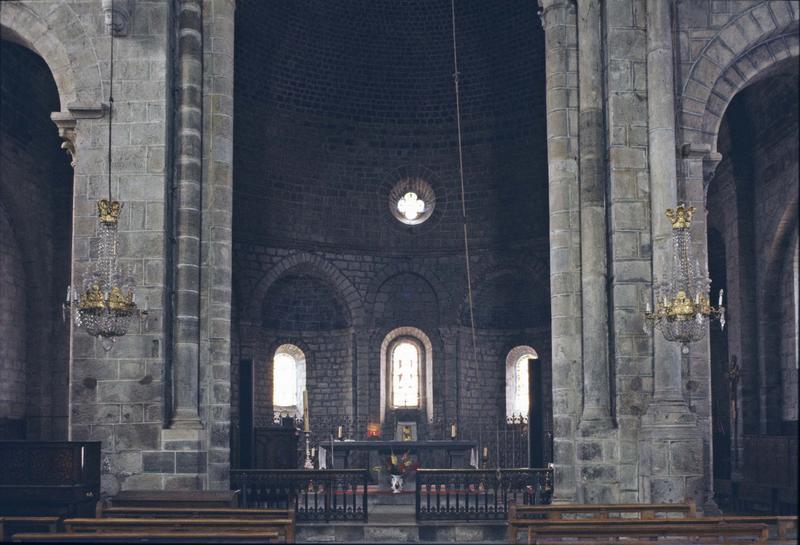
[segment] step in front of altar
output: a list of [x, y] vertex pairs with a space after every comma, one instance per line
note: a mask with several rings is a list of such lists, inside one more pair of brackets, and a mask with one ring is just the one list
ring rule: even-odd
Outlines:
[[[412, 504], [371, 504], [369, 510], [369, 520], [365, 522], [331, 522], [297, 523], [297, 541], [301, 543], [464, 543], [505, 543], [506, 531], [506, 521], [467, 522], [452, 521], [432, 522], [427, 521], [417, 522], [415, 518], [414, 492], [393, 495], [395, 501], [405, 501], [404, 497], [410, 496]], [[384, 499], [383, 495], [375, 495], [377, 499]]]

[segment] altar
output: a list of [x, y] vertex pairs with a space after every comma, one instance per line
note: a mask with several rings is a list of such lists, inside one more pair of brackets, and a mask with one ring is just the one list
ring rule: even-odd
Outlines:
[[477, 441], [467, 440], [439, 440], [417, 441], [385, 440], [360, 440], [356, 441], [336, 440], [327, 440], [319, 443], [320, 447], [326, 449], [330, 454], [334, 469], [349, 469], [349, 456], [352, 451], [372, 451], [382, 455], [388, 455], [392, 453], [399, 455], [405, 453], [416, 454], [423, 450], [438, 450], [446, 452], [450, 469], [461, 469], [470, 467], [470, 454], [473, 449], [477, 449]]

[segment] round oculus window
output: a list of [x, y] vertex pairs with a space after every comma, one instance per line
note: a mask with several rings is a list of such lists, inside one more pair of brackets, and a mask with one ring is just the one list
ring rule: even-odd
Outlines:
[[391, 212], [397, 220], [407, 225], [417, 225], [426, 221], [432, 214], [436, 203], [436, 199], [433, 190], [428, 182], [421, 178], [406, 178], [394, 185], [389, 196], [389, 207]]

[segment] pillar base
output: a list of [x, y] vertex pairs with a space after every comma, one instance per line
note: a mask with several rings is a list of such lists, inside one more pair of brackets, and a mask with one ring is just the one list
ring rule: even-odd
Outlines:
[[184, 429], [194, 429], [199, 430], [204, 428], [202, 422], [196, 412], [197, 411], [184, 411], [178, 410], [173, 417], [171, 423], [171, 428]]
[[696, 415], [690, 412], [686, 403], [682, 400], [654, 400], [643, 417], [639, 440], [640, 464], [640, 501], [647, 503], [675, 503], [692, 500], [702, 509], [706, 504], [703, 467], [703, 446], [702, 431], [698, 428]]
[[599, 434], [603, 434], [614, 430], [614, 422], [610, 417], [605, 416], [604, 417], [594, 418], [585, 418], [581, 419], [578, 428], [581, 436], [594, 436]]

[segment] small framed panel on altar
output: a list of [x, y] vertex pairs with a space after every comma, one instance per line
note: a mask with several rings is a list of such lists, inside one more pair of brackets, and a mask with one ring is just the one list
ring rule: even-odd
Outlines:
[[396, 423], [396, 433], [395, 438], [399, 441], [417, 441], [418, 436], [417, 431], [417, 423], [409, 421], [407, 422], [401, 422]]

